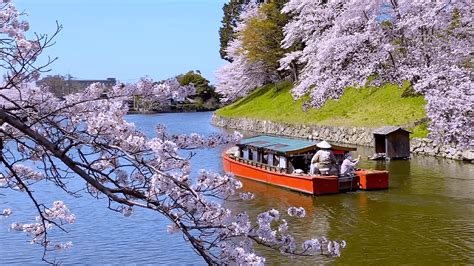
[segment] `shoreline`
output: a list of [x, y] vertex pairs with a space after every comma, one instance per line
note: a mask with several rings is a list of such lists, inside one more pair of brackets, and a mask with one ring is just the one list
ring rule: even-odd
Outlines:
[[[225, 117], [219, 116], [214, 113], [211, 120], [211, 124], [220, 127], [231, 129], [256, 132], [265, 134], [295, 137], [313, 140], [325, 140], [338, 143], [370, 147], [374, 147], [374, 141], [373, 132], [376, 128], [358, 127], [342, 127], [318, 125], [311, 125], [291, 124], [271, 121], [242, 118]], [[431, 156], [469, 162], [474, 163], [474, 150], [457, 148], [454, 144], [445, 145], [434, 143], [431, 139], [425, 138], [414, 138], [410, 140], [410, 150], [411, 154]]]
[[205, 112], [213, 112], [218, 109], [211, 109], [209, 110], [179, 110], [161, 111], [129, 111], [128, 110], [127, 115], [142, 114], [158, 114], [165, 113], [163, 114], [174, 113], [186, 113]]

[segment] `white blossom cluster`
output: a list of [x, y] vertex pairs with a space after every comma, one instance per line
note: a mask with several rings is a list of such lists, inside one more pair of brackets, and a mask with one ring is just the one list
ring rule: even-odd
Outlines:
[[317, 238], [305, 241], [302, 246], [303, 249], [307, 252], [312, 254], [317, 253], [322, 253], [326, 252], [327, 255], [338, 257], [341, 255], [341, 249], [345, 248], [346, 246], [346, 241], [343, 240], [339, 242], [340, 241], [331, 241], [324, 237], [323, 237], [319, 239], [317, 239]]
[[2, 216], [7, 217], [11, 215], [12, 213], [11, 209], [7, 208], [8, 209], [4, 209], [0, 214], [0, 216]]
[[306, 216], [306, 213], [304, 208], [302, 207], [290, 207], [288, 210], [288, 214], [293, 217], [295, 217], [302, 218]]
[[[61, 201], [55, 201], [52, 208], [45, 208], [41, 215], [36, 217], [36, 223], [12, 223], [10, 228], [15, 231], [21, 231], [26, 233], [32, 237], [31, 243], [34, 244], [38, 243], [46, 246], [50, 246], [53, 244], [46, 241], [47, 231], [53, 228], [53, 225], [61, 226], [65, 224], [70, 224], [74, 223], [76, 219], [75, 215], [71, 213], [65, 204]], [[68, 242], [66, 243], [60, 243], [54, 244], [56, 249], [66, 249], [72, 247], [72, 242]]]

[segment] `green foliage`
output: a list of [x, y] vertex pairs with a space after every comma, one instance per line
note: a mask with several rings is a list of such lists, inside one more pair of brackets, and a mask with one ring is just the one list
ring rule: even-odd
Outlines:
[[232, 61], [227, 57], [226, 49], [228, 45], [235, 37], [233, 30], [239, 20], [239, 16], [242, 10], [243, 1], [237, 0], [230, 0], [230, 2], [225, 4], [223, 8], [224, 14], [222, 21], [222, 25], [219, 30], [220, 42], [220, 55], [223, 60]]
[[410, 127], [410, 131], [413, 133], [409, 136], [412, 138], [420, 138], [427, 137], [429, 132], [428, 127], [429, 123], [426, 121], [418, 125], [411, 128]]
[[262, 18], [254, 18], [249, 21], [246, 28], [241, 32], [243, 45], [243, 48], [248, 51], [247, 56], [250, 61], [257, 62], [263, 62], [270, 71], [276, 71], [279, 66], [279, 61], [284, 55], [286, 51], [282, 49], [280, 44], [284, 37], [283, 28], [288, 21], [288, 16], [281, 13], [281, 10], [287, 1], [280, 0], [276, 0], [265, 3], [260, 7], [260, 11], [262, 14]]
[[177, 77], [178, 80], [181, 86], [185, 86], [191, 84], [195, 85], [196, 91], [196, 95], [208, 95], [214, 89], [209, 85], [209, 81], [203, 77], [200, 73], [192, 71], [190, 71], [185, 74]]
[[448, 29], [449, 31], [460, 27], [461, 23], [461, 14], [459, 10], [458, 9], [454, 9], [452, 13], [452, 21], [449, 26]]
[[414, 87], [410, 85], [408, 85], [404, 90], [401, 96], [402, 97], [416, 97], [421, 96], [423, 95], [419, 92], [415, 91]]
[[[400, 97], [405, 88], [390, 84], [380, 87], [370, 87], [358, 89], [354, 88], [348, 88], [339, 100], [329, 100], [321, 109], [311, 109], [305, 112], [302, 107], [305, 99], [294, 101], [290, 92], [292, 84], [288, 82], [283, 82], [277, 87], [273, 85], [264, 86], [248, 96], [236, 102], [217, 111], [218, 115], [229, 117], [243, 117], [281, 122], [293, 124], [314, 124], [338, 126], [371, 127], [377, 127], [387, 125], [409, 125], [426, 117], [424, 106], [426, 102], [421, 96], [405, 98]], [[423, 131], [422, 126], [417, 126], [417, 133], [426, 135], [428, 131]]]
[[200, 74], [199, 71], [193, 72], [195, 71], [190, 71], [185, 74], [177, 77], [180, 85], [185, 86], [191, 84], [195, 86], [196, 90], [196, 94], [194, 98], [195, 103], [200, 105], [207, 106], [210, 108], [216, 108], [219, 102], [220, 95], [215, 92], [215, 88], [209, 84], [209, 81]]

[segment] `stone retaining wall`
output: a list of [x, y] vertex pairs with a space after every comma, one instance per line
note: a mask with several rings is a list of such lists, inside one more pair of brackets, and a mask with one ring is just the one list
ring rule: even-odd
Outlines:
[[[259, 133], [294, 137], [318, 140], [325, 140], [332, 142], [364, 146], [374, 146], [373, 128], [353, 127], [339, 127], [315, 125], [306, 125], [288, 124], [270, 121], [249, 119], [247, 118], [231, 118], [221, 117], [214, 114], [212, 118], [212, 124], [220, 127], [245, 131], [250, 131]], [[462, 150], [457, 148], [453, 145], [436, 145], [431, 139], [412, 139], [410, 143], [410, 149], [413, 154], [427, 155], [459, 160], [467, 160], [474, 162], [474, 150]]]
[[440, 157], [457, 160], [465, 160], [470, 161], [474, 164], [474, 150], [465, 150], [459, 149], [453, 145], [442, 145], [436, 144], [430, 139], [424, 138], [420, 139], [416, 138], [410, 141], [410, 149], [413, 154], [427, 155], [432, 156]]

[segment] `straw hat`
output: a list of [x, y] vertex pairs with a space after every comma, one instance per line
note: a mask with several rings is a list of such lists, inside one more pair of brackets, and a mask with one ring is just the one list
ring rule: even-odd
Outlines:
[[329, 143], [325, 141], [320, 141], [322, 142], [319, 142], [316, 146], [323, 149], [330, 149], [332, 147]]

